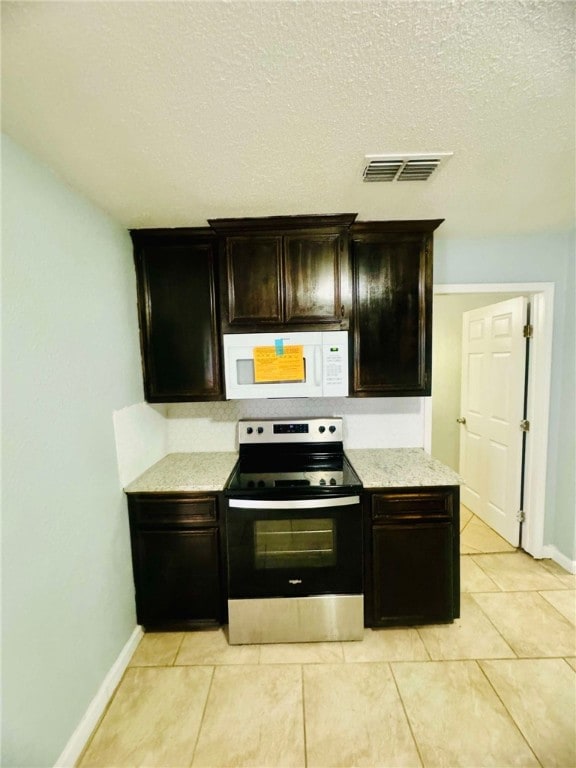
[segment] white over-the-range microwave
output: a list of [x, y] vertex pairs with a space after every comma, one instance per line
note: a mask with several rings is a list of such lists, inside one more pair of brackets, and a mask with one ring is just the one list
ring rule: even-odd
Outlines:
[[348, 331], [305, 331], [305, 332], [232, 334], [225, 334], [223, 338], [224, 368], [227, 399], [322, 397], [348, 396]]

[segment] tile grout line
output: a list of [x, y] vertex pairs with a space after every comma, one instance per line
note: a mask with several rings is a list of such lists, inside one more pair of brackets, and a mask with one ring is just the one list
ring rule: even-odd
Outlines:
[[188, 768], [192, 768], [193, 762], [194, 764], [195, 755], [205, 717], [205, 714], [215, 674], [216, 667], [213, 664], [212, 671], [204, 705], [201, 716], [196, 737], [191, 755], [191, 760]]
[[535, 752], [527, 737], [518, 723], [511, 713], [487, 674], [479, 661], [492, 661], [484, 659], [485, 660], [474, 660], [481, 673], [487, 681], [497, 698], [499, 700], [510, 719], [534, 756], [538, 764], [542, 767], [542, 764]]
[[176, 662], [181, 649], [184, 642], [186, 632], [183, 632], [182, 635], [181, 639], [175, 654], [174, 657], [172, 664], [174, 666], [183, 666], [181, 665], [176, 665]]
[[576, 628], [576, 626], [569, 617], [564, 614], [552, 603], [545, 597], [543, 593], [548, 592], [575, 592], [576, 595], [575, 590], [565, 589], [567, 590], [537, 590], [537, 593], [545, 600], [547, 604], [555, 610], [560, 616], [572, 626]]
[[428, 661], [433, 661], [430, 651], [426, 643], [424, 638], [420, 632], [420, 627], [417, 626], [413, 628], [415, 628], [421, 643], [428, 656]]
[[421, 766], [424, 768], [425, 764], [421, 750], [417, 739], [401, 693], [400, 689], [394, 670], [392, 662], [387, 662], [387, 664], [391, 673], [392, 677], [406, 721], [416, 749]]
[[519, 659], [521, 658], [515, 649], [512, 645], [505, 637], [492, 620], [488, 614], [484, 611], [482, 607], [478, 601], [474, 600], [473, 594], [486, 594], [490, 595], [497, 594], [509, 594], [502, 591], [501, 593], [485, 592], [469, 593], [481, 612], [486, 618], [489, 623], [494, 629], [514, 655], [515, 658]]
[[307, 768], [308, 764], [307, 745], [306, 722], [306, 710], [305, 697], [304, 674], [304, 669], [302, 664], [298, 666], [300, 666], [302, 701], [303, 730], [303, 738], [304, 760], [304, 768]]

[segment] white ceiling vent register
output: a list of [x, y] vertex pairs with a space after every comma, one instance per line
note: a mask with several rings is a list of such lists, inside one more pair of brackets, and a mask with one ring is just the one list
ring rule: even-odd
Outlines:
[[424, 154], [365, 155], [366, 162], [363, 173], [363, 182], [369, 182], [422, 181], [428, 180], [440, 165], [446, 162], [453, 154], [452, 152]]

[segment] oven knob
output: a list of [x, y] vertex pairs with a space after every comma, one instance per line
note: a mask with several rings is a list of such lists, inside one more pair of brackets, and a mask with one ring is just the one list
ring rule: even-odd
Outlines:
[[321, 486], [325, 486], [326, 484], [326, 480], [323, 478], [321, 478], [319, 482], [319, 483]]
[[334, 433], [336, 431], [336, 427], [333, 425], [329, 427], [329, 429], [330, 433]]
[[264, 430], [263, 427], [258, 427], [257, 430], [258, 434], [262, 434]]
[[334, 486], [335, 485], [337, 484], [335, 478], [330, 478], [330, 485]]
[[319, 428], [319, 432], [322, 433], [324, 433], [326, 428], [324, 427], [326, 426], [320, 426]]
[[254, 488], [255, 486], [255, 484], [253, 480], [249, 480], [251, 481], [248, 481], [247, 486], [249, 488]]
[[265, 481], [261, 480], [259, 480], [258, 483], [258, 487], [263, 488], [261, 487], [265, 487]]
[[253, 428], [251, 427], [247, 427], [247, 434], [252, 434], [253, 432]]

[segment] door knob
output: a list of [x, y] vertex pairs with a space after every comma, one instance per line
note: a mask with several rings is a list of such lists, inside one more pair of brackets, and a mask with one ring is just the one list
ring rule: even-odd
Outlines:
[[457, 423], [462, 424], [466, 424], [466, 418], [464, 417], [459, 417], [456, 419]]

